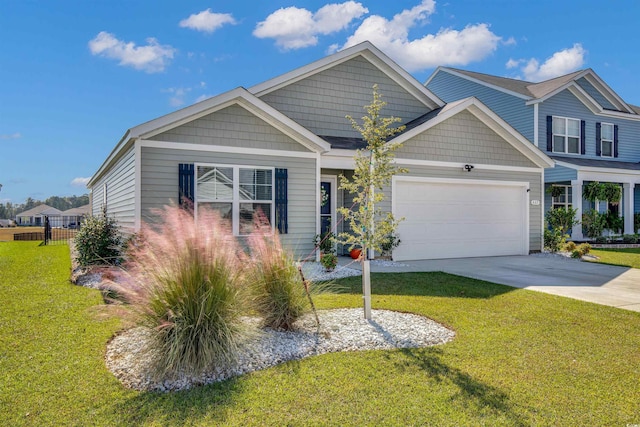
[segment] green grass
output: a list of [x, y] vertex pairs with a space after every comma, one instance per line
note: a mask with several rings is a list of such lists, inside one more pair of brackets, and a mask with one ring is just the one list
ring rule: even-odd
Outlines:
[[595, 255], [600, 259], [594, 262], [623, 266], [635, 268], [640, 268], [640, 248], [621, 248], [619, 249], [592, 249], [590, 254]]
[[[285, 364], [222, 383], [171, 394], [143, 393], [124, 390], [103, 365], [104, 345], [121, 324], [100, 315], [100, 293], [68, 284], [69, 262], [67, 247], [38, 247], [35, 243], [0, 243], [0, 425], [238, 425], [554, 425], [623, 425], [640, 423], [640, 313], [613, 308], [439, 273], [373, 274], [373, 307], [415, 312], [433, 318], [456, 330], [456, 339], [446, 345], [424, 349], [336, 353]], [[359, 277], [341, 281], [347, 291], [317, 298], [321, 308], [361, 306]]]

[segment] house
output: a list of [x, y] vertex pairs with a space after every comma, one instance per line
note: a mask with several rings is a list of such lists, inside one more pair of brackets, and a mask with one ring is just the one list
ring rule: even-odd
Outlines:
[[53, 226], [61, 226], [62, 222], [61, 211], [45, 204], [40, 204], [40, 205], [16, 215], [16, 224], [19, 226], [44, 226], [44, 218], [45, 216], [49, 217], [50, 225]]
[[85, 217], [89, 216], [91, 212], [91, 208], [90, 204], [89, 204], [78, 207], [69, 209], [65, 211], [61, 212], [62, 222], [62, 227], [69, 228], [78, 228], [84, 219]]
[[364, 144], [345, 116], [362, 117], [363, 107], [371, 102], [374, 83], [387, 103], [382, 115], [400, 117], [407, 129], [394, 138], [405, 143], [396, 153], [396, 162], [410, 172], [396, 177], [386, 191], [385, 209], [404, 219], [398, 230], [402, 243], [393, 253], [397, 260], [522, 254], [542, 250], [543, 170], [554, 162], [477, 98], [470, 97], [447, 104], [367, 41], [247, 89], [240, 87], [129, 129], [88, 183], [94, 216], [104, 209], [129, 231], [139, 230], [142, 221], [153, 221], [153, 209], [188, 199], [195, 205], [195, 215], [203, 206], [215, 209], [230, 221], [234, 235], [243, 236], [251, 231], [253, 213], [262, 211], [281, 235], [283, 243], [302, 258], [312, 253], [314, 236], [332, 227], [339, 232], [346, 228], [335, 211], [337, 206], [353, 207], [352, 196], [338, 189], [339, 175], [351, 176], [354, 168], [353, 151]]
[[[582, 70], [542, 82], [535, 83], [445, 67], [439, 67], [425, 83], [426, 87], [445, 102], [453, 102], [473, 95], [555, 161], [556, 167], [545, 170], [545, 186], [560, 186], [564, 189], [560, 195], [553, 197], [547, 193], [545, 203], [546, 209], [571, 206], [577, 210], [577, 218], [582, 219], [582, 213], [594, 208], [601, 212], [609, 211], [624, 218], [623, 233], [630, 234], [635, 233], [634, 216], [640, 209], [640, 107], [628, 104], [591, 69]], [[610, 205], [606, 202], [595, 202], [584, 200], [583, 191], [586, 185], [593, 181], [616, 184], [622, 187], [622, 203]], [[579, 240], [584, 239], [582, 227], [573, 227], [571, 238]]]

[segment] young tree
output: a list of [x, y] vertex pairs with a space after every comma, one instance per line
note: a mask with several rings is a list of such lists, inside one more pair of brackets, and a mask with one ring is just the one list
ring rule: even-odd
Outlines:
[[395, 123], [400, 122], [401, 118], [391, 117], [380, 117], [381, 110], [386, 105], [378, 91], [378, 86], [373, 85], [373, 103], [364, 107], [367, 113], [360, 124], [350, 116], [346, 117], [360, 134], [367, 144], [366, 148], [357, 150], [354, 157], [355, 167], [352, 181], [343, 176], [340, 177], [340, 188], [354, 195], [355, 210], [344, 207], [339, 209], [350, 229], [349, 233], [341, 233], [339, 237], [341, 242], [351, 247], [358, 246], [362, 247], [363, 292], [365, 319], [371, 319], [370, 280], [369, 255], [374, 251], [381, 251], [381, 246], [396, 229], [398, 222], [390, 212], [384, 212], [376, 206], [384, 199], [383, 188], [389, 185], [394, 174], [407, 172], [393, 163], [394, 153], [402, 144], [387, 140], [403, 130], [405, 126], [391, 127]]

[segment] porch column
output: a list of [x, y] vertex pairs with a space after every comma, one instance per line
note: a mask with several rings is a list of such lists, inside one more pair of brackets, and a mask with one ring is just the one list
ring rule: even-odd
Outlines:
[[572, 228], [571, 239], [574, 240], [582, 240], [584, 239], [582, 231], [582, 227], [581, 223], [582, 219], [582, 209], [583, 199], [582, 195], [583, 185], [583, 180], [571, 180], [572, 192], [572, 206], [576, 211], [576, 218], [580, 223]]
[[635, 183], [623, 183], [623, 193], [624, 215], [624, 234], [634, 234], [634, 195]]

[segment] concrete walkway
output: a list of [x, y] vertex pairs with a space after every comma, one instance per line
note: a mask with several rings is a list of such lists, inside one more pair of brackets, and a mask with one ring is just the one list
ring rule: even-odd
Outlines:
[[[440, 271], [520, 288], [529, 289], [634, 311], [640, 311], [640, 269], [635, 269], [581, 261], [573, 259], [551, 256], [532, 255], [528, 256], [514, 256], [412, 261], [399, 262], [400, 266], [388, 266], [385, 262], [372, 264], [372, 272], [421, 272]], [[339, 263], [354, 268], [360, 268], [359, 263], [349, 263], [350, 259], [346, 258]]]

